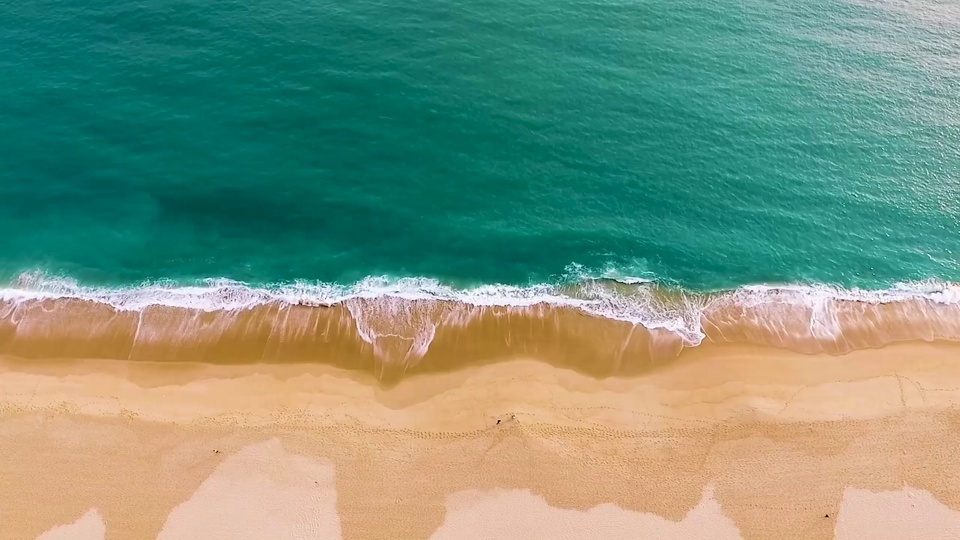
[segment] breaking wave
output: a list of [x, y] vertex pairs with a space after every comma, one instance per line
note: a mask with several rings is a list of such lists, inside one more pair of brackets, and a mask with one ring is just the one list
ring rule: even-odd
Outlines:
[[584, 277], [570, 282], [519, 287], [499, 284], [457, 289], [432, 279], [372, 277], [347, 285], [302, 282], [259, 287], [225, 279], [206, 280], [190, 287], [162, 281], [126, 288], [87, 287], [68, 279], [30, 272], [0, 291], [0, 353], [25, 357], [110, 358], [161, 361], [234, 362], [320, 362], [372, 371], [383, 380], [404, 374], [519, 356], [539, 357], [604, 376], [632, 373], [676, 357], [683, 349], [707, 342], [767, 345], [807, 353], [835, 354], [907, 340], [960, 340], [960, 286], [933, 281], [898, 285], [884, 290], [846, 289], [822, 285], [748, 286], [726, 291], [694, 292], [633, 277]]

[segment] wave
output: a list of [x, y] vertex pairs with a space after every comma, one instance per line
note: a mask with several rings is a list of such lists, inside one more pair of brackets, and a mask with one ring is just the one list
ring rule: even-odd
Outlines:
[[687, 332], [688, 323], [682, 314], [657, 303], [655, 298], [642, 294], [646, 289], [641, 287], [655, 284], [651, 279], [630, 276], [590, 277], [578, 267], [569, 267], [560, 284], [538, 284], [524, 287], [499, 284], [484, 285], [468, 288], [453, 288], [433, 278], [372, 276], [350, 285], [304, 282], [256, 286], [224, 278], [207, 279], [187, 287], [172, 281], [159, 281], [132, 287], [113, 288], [84, 286], [72, 279], [35, 272], [21, 274], [13, 287], [0, 288], [0, 301], [13, 301], [63, 299], [86, 300], [106, 304], [118, 310], [138, 311], [151, 306], [163, 306], [204, 311], [214, 311], [247, 309], [276, 302], [291, 305], [327, 307], [353, 300], [397, 299], [411, 301], [431, 300], [456, 302], [476, 306], [520, 307], [541, 304], [576, 308], [597, 316], [640, 324], [650, 328], [668, 328], [696, 340], [696, 333]]
[[931, 281], [898, 285], [884, 290], [845, 289], [823, 285], [747, 286], [725, 291], [695, 292], [643, 279], [600, 277], [525, 287], [502, 285], [455, 288], [432, 279], [372, 277], [347, 285], [302, 282], [259, 287], [225, 279], [208, 280], [189, 286], [160, 281], [127, 288], [87, 287], [69, 279], [34, 273], [24, 274], [11, 286], [0, 290], [0, 353], [31, 358], [116, 358], [159, 361], [238, 362], [321, 362], [371, 371], [385, 381], [406, 374], [519, 356], [540, 357], [601, 376], [632, 373], [677, 357], [683, 349], [708, 343], [746, 343], [779, 347], [801, 352], [837, 354], [907, 340], [960, 340], [960, 285]]

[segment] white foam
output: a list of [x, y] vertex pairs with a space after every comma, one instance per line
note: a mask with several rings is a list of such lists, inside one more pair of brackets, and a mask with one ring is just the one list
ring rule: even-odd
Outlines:
[[825, 284], [797, 285], [752, 285], [742, 286], [733, 292], [741, 302], [750, 301], [769, 303], [775, 301], [804, 304], [812, 307], [825, 300], [860, 302], [878, 304], [924, 299], [947, 305], [960, 304], [960, 285], [936, 280], [927, 280], [915, 282], [905, 282], [894, 284], [890, 289], [879, 289], [843, 288]]
[[648, 283], [653, 283], [653, 280], [647, 278], [631, 276], [625, 276], [611, 277], [613, 276], [607, 278], [624, 284], [631, 285], [641, 284]]
[[[371, 317], [368, 309], [363, 309], [355, 302], [347, 301], [345, 304], [353, 317], [359, 336], [373, 347], [375, 355], [379, 358], [388, 360], [404, 366], [409, 358], [422, 358], [426, 353], [435, 336], [438, 324], [436, 319], [415, 309], [412, 303], [395, 297], [384, 296], [376, 298], [375, 316]], [[398, 339], [410, 344], [401, 357], [392, 359], [388, 354], [389, 348], [383, 346], [383, 342]]]
[[[887, 290], [846, 289], [825, 285], [749, 285], [732, 291], [707, 294], [686, 293], [681, 290], [668, 303], [656, 294], [657, 286], [644, 279], [616, 278], [618, 282], [632, 285], [628, 293], [615, 291], [594, 277], [562, 285], [538, 284], [525, 287], [497, 284], [457, 289], [430, 278], [396, 278], [372, 276], [350, 285], [298, 282], [257, 287], [225, 278], [209, 279], [192, 286], [182, 286], [169, 281], [151, 282], [128, 288], [86, 287], [71, 279], [35, 272], [22, 274], [14, 287], [0, 288], [0, 300], [16, 304], [25, 300], [69, 298], [101, 302], [120, 310], [139, 311], [149, 306], [160, 305], [205, 311], [238, 310], [275, 302], [305, 305], [327, 306], [357, 299], [384, 299], [371, 306], [382, 316], [397, 311], [396, 316], [409, 321], [410, 314], [395, 300], [445, 300], [479, 306], [516, 306], [555, 305], [572, 307], [597, 316], [675, 332], [690, 346], [698, 345], [704, 337], [700, 323], [701, 312], [719, 302], [751, 306], [778, 304], [807, 307], [812, 311], [812, 334], [821, 338], [836, 336], [839, 329], [831, 304], [835, 301], [882, 303], [924, 299], [943, 304], [960, 304], [960, 286], [936, 281], [898, 284]], [[411, 333], [397, 336], [413, 340], [412, 348], [418, 350], [428, 345], [433, 333], [431, 328], [411, 328]], [[365, 339], [372, 343], [388, 331], [364, 325], [364, 317], [354, 313]], [[569, 271], [567, 276], [584, 274]]]

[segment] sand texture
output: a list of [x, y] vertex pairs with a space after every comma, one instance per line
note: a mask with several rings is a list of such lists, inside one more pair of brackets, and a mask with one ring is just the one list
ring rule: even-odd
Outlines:
[[353, 539], [601, 539], [960, 538], [960, 345], [910, 342], [834, 355], [800, 353], [753, 345], [712, 345], [686, 350], [677, 359], [628, 376], [600, 377], [531, 357], [516, 356], [489, 363], [408, 376], [388, 386], [371, 374], [316, 364], [219, 364], [83, 359], [57, 360], [3, 356], [0, 365], [0, 539]]

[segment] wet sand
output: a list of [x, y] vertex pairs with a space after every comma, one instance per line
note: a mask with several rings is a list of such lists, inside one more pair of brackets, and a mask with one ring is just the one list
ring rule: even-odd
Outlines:
[[491, 358], [491, 363], [409, 376], [386, 386], [374, 374], [315, 364], [223, 364], [2, 357], [0, 371], [0, 539], [265, 538], [367, 538], [953, 538], [960, 537], [960, 410], [960, 344], [910, 342], [838, 355], [806, 355], [763, 346], [709, 344], [683, 351], [677, 358], [629, 376], [598, 377], [531, 356]]

